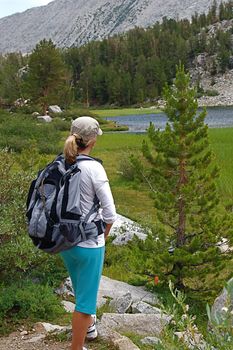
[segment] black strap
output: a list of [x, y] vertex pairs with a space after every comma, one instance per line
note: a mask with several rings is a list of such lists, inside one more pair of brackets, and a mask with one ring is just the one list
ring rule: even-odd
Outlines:
[[97, 221], [93, 221], [97, 227], [98, 231], [98, 235], [100, 235], [104, 233], [106, 228], [106, 224], [103, 220], [99, 220]]

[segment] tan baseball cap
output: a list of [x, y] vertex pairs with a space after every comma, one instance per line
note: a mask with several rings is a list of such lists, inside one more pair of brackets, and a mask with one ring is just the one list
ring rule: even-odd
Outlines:
[[88, 139], [97, 135], [102, 135], [103, 133], [101, 129], [97, 120], [91, 117], [87, 116], [81, 116], [83, 117], [79, 117], [74, 120], [73, 121], [71, 125], [71, 134], [77, 134], [85, 139]]

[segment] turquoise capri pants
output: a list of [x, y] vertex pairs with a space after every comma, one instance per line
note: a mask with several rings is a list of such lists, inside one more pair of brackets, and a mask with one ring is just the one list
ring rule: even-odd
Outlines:
[[96, 308], [98, 291], [103, 267], [105, 248], [104, 246], [99, 248], [87, 248], [76, 246], [68, 250], [61, 252], [60, 254], [69, 273], [71, 279], [74, 292], [75, 296], [75, 304], [76, 302], [75, 311], [87, 314], [96, 314]]

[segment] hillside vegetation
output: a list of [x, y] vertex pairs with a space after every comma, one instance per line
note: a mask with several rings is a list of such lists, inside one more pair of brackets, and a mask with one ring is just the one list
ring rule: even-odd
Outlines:
[[[233, 10], [232, 0], [217, 7], [216, 2], [212, 6], [208, 14], [198, 15], [194, 14], [191, 21], [186, 19], [178, 20], [164, 18], [162, 23], [157, 23], [149, 29], [136, 28], [123, 34], [99, 41], [92, 42], [79, 48], [75, 47], [69, 49], [56, 51], [52, 47], [53, 55], [49, 54], [52, 44], [48, 44], [44, 40], [33, 52], [34, 57], [38, 54], [37, 50], [40, 46], [44, 51], [42, 63], [50, 62], [60, 54], [64, 63], [62, 74], [54, 64], [54, 77], [62, 79], [63, 88], [59, 95], [61, 107], [66, 107], [72, 102], [84, 103], [87, 107], [91, 105], [112, 105], [117, 106], [148, 103], [154, 103], [161, 95], [162, 89], [165, 83], [171, 84], [175, 74], [175, 67], [181, 61], [187, 69], [193, 68], [195, 60], [201, 53], [208, 56], [208, 64], [206, 68], [213, 78], [213, 85], [215, 75], [233, 68], [232, 26]], [[14, 53], [0, 57], [0, 104], [7, 106], [18, 98], [29, 99], [33, 102], [35, 98], [34, 93], [35, 73], [31, 74], [34, 61], [29, 57]], [[200, 84], [200, 78], [197, 74], [195, 82], [199, 96], [204, 93]], [[57, 103], [58, 95], [50, 93], [49, 104]], [[46, 70], [38, 76], [41, 82], [46, 74]], [[206, 92], [210, 95], [217, 94], [213, 87], [212, 91]]]

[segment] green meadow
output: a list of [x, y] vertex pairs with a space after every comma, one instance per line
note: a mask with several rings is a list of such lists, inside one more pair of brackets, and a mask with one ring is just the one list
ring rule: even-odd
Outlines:
[[[147, 223], [153, 221], [154, 213], [153, 202], [149, 195], [148, 189], [143, 185], [137, 185], [123, 178], [121, 174], [122, 170], [128, 166], [128, 159], [131, 154], [141, 154], [141, 148], [143, 140], [147, 138], [146, 134], [118, 134], [110, 133], [99, 137], [93, 155], [102, 159], [106, 170], [109, 177], [118, 210], [118, 212], [138, 221]], [[223, 204], [233, 204], [233, 128], [223, 128], [221, 129], [209, 129], [210, 146], [214, 153], [216, 163], [219, 167], [220, 171], [220, 177], [218, 181], [218, 186], [220, 197]]]
[[[155, 214], [155, 210], [148, 189], [145, 185], [135, 183], [135, 181], [129, 181], [130, 177], [129, 156], [133, 154], [141, 157], [141, 148], [143, 140], [147, 138], [147, 134], [134, 134], [111, 132], [104, 132], [103, 136], [99, 137], [95, 148], [92, 155], [102, 159], [109, 178], [114, 195], [118, 212], [135, 220], [142, 223], [153, 223]], [[38, 151], [42, 160], [42, 164], [51, 159], [58, 153], [62, 151], [64, 141], [69, 131], [70, 121], [57, 118], [51, 123], [47, 124], [38, 123], [32, 117], [22, 114], [11, 114], [1, 111], [0, 114], [0, 148], [4, 149], [6, 147], [10, 150], [19, 154], [23, 149], [31, 149], [33, 158], [33, 148]], [[220, 177], [218, 181], [219, 192], [222, 203], [231, 205], [233, 201], [233, 128], [223, 128], [219, 129], [209, 129], [210, 144], [215, 156], [215, 161], [219, 167], [220, 171]], [[136, 113], [134, 109], [121, 110], [121, 114], [117, 109], [112, 111], [123, 115], [126, 111]], [[108, 130], [108, 124], [103, 120], [102, 130]], [[107, 113], [110, 110], [101, 110]]]
[[222, 200], [227, 203], [229, 202], [233, 203], [233, 143], [233, 128], [222, 128], [220, 129], [210, 129], [209, 132], [210, 137], [211, 147], [216, 156], [216, 160], [215, 160], [219, 167], [220, 171], [220, 177], [218, 182], [219, 192]]
[[132, 115], [151, 114], [159, 113], [162, 111], [156, 108], [125, 108], [123, 109], [93, 109], [92, 112], [93, 112], [100, 117], [108, 117], [123, 116]]

